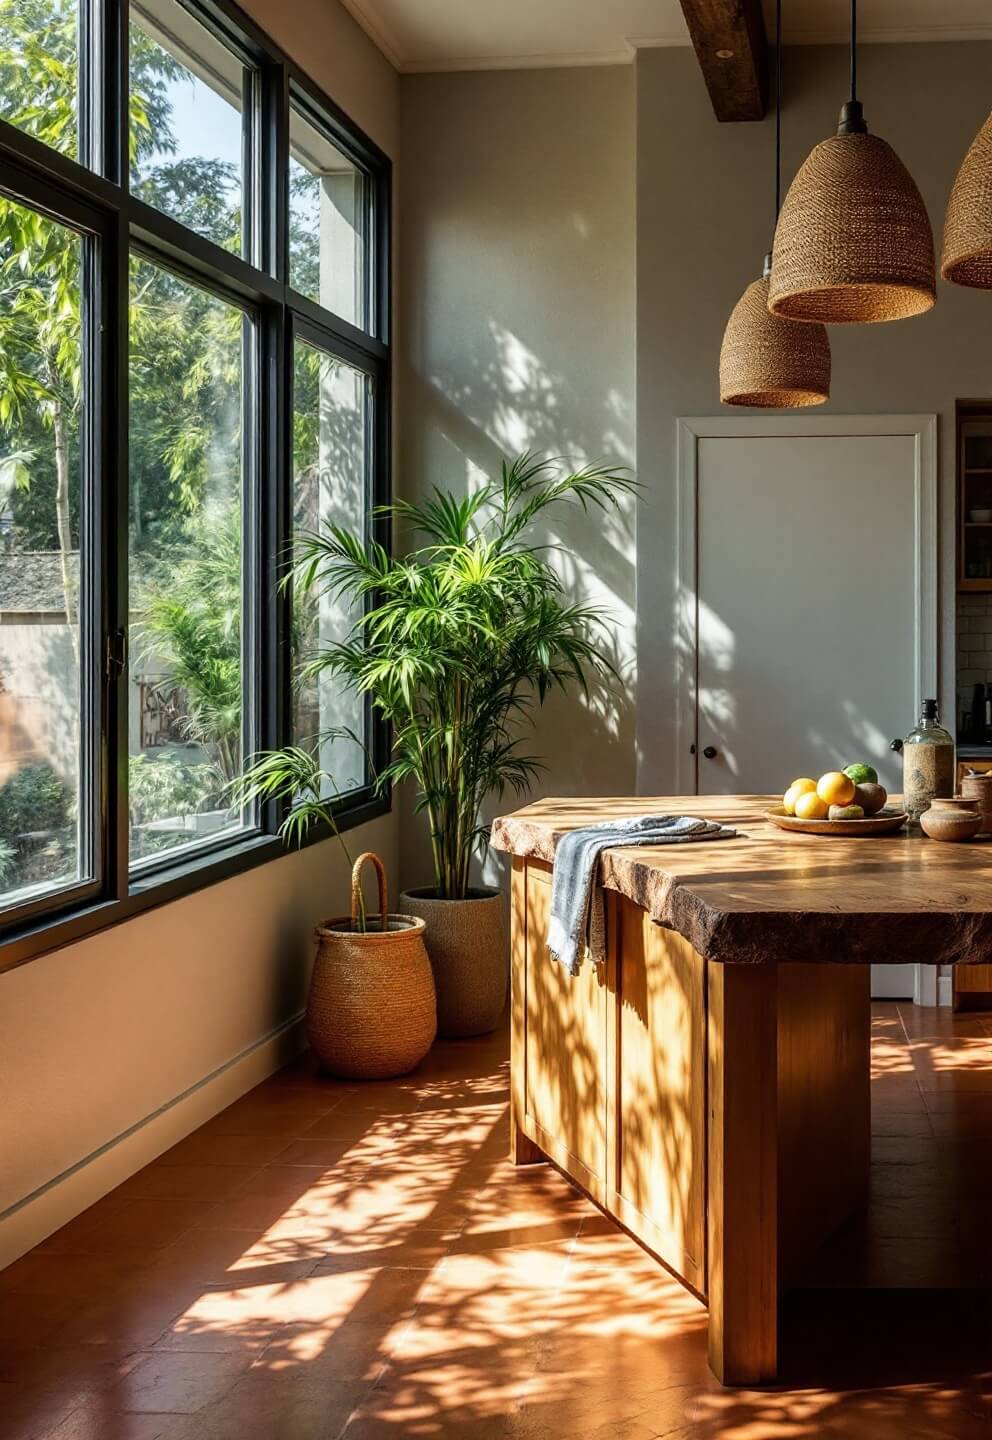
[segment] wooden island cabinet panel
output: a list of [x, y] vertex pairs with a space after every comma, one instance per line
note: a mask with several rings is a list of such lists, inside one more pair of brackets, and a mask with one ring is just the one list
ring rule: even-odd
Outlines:
[[607, 1052], [607, 975], [589, 964], [574, 979], [548, 957], [546, 947], [550, 902], [551, 866], [538, 863], [529, 865], [523, 878], [525, 927], [518, 984], [523, 990], [525, 1021], [522, 1101], [527, 1133], [600, 1202], [605, 1195], [606, 1169]]
[[723, 1383], [761, 1383], [776, 1375], [778, 1301], [828, 1234], [866, 1200], [869, 1153], [869, 969], [864, 966], [795, 963], [728, 965], [704, 959], [683, 936], [658, 923], [632, 899], [607, 890], [608, 961], [597, 968], [589, 958], [572, 978], [547, 952], [552, 866], [540, 858], [513, 857], [511, 1156], [518, 1166], [550, 1158], [708, 1304], [710, 1364]]
[[705, 1292], [705, 1236], [706, 1108], [704, 1088], [692, 1082], [706, 1064], [705, 963], [680, 936], [655, 924], [644, 911], [626, 898], [612, 895], [608, 911], [615, 989], [611, 1002], [615, 1026], [615, 1059], [609, 1107], [614, 1133], [613, 1162], [608, 1171], [610, 1210], [699, 1293]]

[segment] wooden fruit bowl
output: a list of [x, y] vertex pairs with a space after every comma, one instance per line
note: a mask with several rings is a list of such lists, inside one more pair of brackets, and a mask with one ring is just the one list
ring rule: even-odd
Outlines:
[[901, 829], [909, 817], [902, 811], [885, 807], [874, 816], [841, 820], [808, 820], [789, 815], [781, 805], [766, 810], [766, 818], [781, 829], [807, 834], [826, 836], [866, 836], [893, 833]]

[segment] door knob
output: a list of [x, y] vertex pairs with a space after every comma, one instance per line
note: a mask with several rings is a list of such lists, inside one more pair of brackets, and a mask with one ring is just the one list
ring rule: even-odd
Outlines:
[[712, 760], [716, 758], [718, 754], [718, 749], [710, 744], [703, 749], [703, 756], [709, 760]]
[[897, 738], [892, 740], [890, 743], [890, 749], [894, 752], [898, 753], [902, 751], [903, 747], [903, 741]]

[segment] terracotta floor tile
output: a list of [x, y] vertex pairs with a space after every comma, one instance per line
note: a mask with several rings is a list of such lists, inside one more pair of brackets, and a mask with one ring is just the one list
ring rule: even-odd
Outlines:
[[118, 1194], [129, 1199], [187, 1199], [217, 1201], [243, 1189], [249, 1179], [259, 1173], [259, 1165], [218, 1165], [173, 1163], [168, 1165], [155, 1164], [145, 1168], [119, 1188]]
[[148, 1269], [136, 1273], [79, 1308], [55, 1333], [58, 1343], [88, 1345], [124, 1341], [138, 1348], [152, 1345], [166, 1328], [201, 1292], [198, 1284], [170, 1271], [155, 1273]]
[[197, 1223], [205, 1221], [219, 1209], [219, 1201], [170, 1197], [133, 1199], [126, 1201], [112, 1211], [94, 1216], [92, 1221], [73, 1235], [71, 1243], [72, 1253], [83, 1255], [102, 1255], [131, 1264], [149, 1262], [150, 1253], [163, 1248]]
[[322, 1167], [325, 1171], [339, 1164], [353, 1146], [353, 1142], [348, 1139], [325, 1139], [306, 1137], [294, 1141], [269, 1159], [278, 1166]]
[[341, 1381], [364, 1381], [370, 1384], [381, 1376], [392, 1359], [397, 1345], [409, 1328], [409, 1317], [390, 1323], [387, 1316], [380, 1321], [350, 1320], [323, 1328], [284, 1326], [273, 1337], [268, 1345], [254, 1361], [251, 1371], [294, 1375], [303, 1380], [314, 1380], [322, 1376]]
[[205, 1134], [199, 1129], [162, 1154], [154, 1163], [153, 1168], [175, 1165], [257, 1167], [268, 1162], [285, 1147], [285, 1138], [281, 1133], [263, 1135], [221, 1134]]
[[111, 1410], [177, 1414], [193, 1413], [230, 1391], [249, 1368], [250, 1359], [242, 1355], [158, 1351], [144, 1356], [118, 1383], [107, 1390], [105, 1398]]
[[[115, 1286], [134, 1270], [131, 1260], [112, 1254], [62, 1254], [36, 1249], [0, 1272], [0, 1295], [63, 1296], [77, 1300], [88, 1299]], [[13, 1306], [6, 1308], [8, 1323], [11, 1314], [16, 1312]]]
[[285, 1103], [276, 1098], [276, 1091], [261, 1101], [245, 1100], [240, 1101], [206, 1123], [201, 1132], [210, 1135], [272, 1136], [280, 1135], [287, 1139], [305, 1133], [321, 1116], [329, 1112], [341, 1097], [298, 1098], [300, 1092], [287, 1090]]
[[871, 1130], [873, 1136], [886, 1136], [927, 1140], [933, 1137], [934, 1132], [928, 1112], [924, 1109], [908, 1113], [892, 1113], [872, 1107]]
[[506, 1160], [506, 1036], [438, 1045], [417, 1074], [373, 1087], [329, 1081], [306, 1059], [259, 1086], [0, 1276], [0, 1440], [338, 1440], [416, 1440], [423, 1435], [475, 1440], [939, 1440], [992, 1440], [992, 1399], [984, 1297], [992, 1286], [992, 1084], [992, 1016], [958, 1017], [891, 1004], [874, 1007], [871, 1206], [829, 1240], [783, 1313], [781, 1383], [761, 1391], [722, 1390], [708, 1371], [705, 1308], [548, 1164], [516, 1170]]
[[369, 1386], [364, 1381], [335, 1381], [325, 1377], [309, 1380], [292, 1373], [252, 1372], [238, 1383], [223, 1397], [166, 1429], [161, 1440], [333, 1440], [341, 1431]]
[[122, 1413], [111, 1410], [102, 1396], [89, 1399], [75, 1409], [47, 1434], [46, 1440], [158, 1440], [174, 1422], [175, 1415], [132, 1412]]

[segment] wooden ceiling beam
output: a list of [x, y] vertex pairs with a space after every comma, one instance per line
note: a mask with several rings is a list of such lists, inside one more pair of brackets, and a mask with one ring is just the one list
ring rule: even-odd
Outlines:
[[764, 118], [768, 101], [768, 48], [760, 0], [681, 0], [682, 9], [717, 119], [722, 122], [755, 121]]

